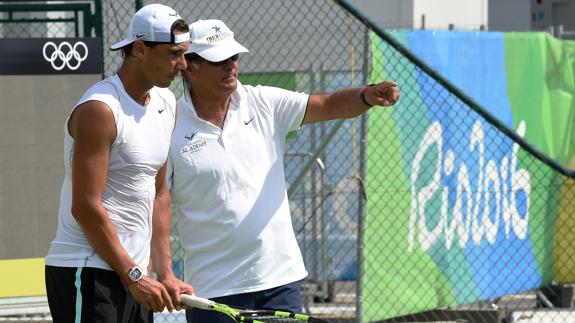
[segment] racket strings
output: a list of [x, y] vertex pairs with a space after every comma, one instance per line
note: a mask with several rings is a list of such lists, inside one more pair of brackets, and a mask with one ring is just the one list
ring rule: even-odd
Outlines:
[[290, 318], [271, 316], [259, 316], [255, 318], [254, 317], [252, 322], [302, 322], [304, 321], [294, 318]]
[[236, 321], [241, 322], [302, 322], [306, 322], [313, 321], [315, 320], [306, 315], [287, 312], [278, 311], [274, 312], [262, 311], [247, 311], [239, 314], [235, 317]]

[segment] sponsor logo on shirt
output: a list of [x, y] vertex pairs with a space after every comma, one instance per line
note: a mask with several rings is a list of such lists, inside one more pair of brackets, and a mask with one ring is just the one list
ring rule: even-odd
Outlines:
[[250, 115], [250, 119], [248, 121], [244, 121], [244, 123], [246, 126], [252, 122], [253, 121], [255, 117]]
[[190, 142], [184, 146], [181, 150], [181, 153], [184, 154], [184, 153], [191, 154], [201, 151], [203, 148], [207, 146], [207, 141], [203, 140], [200, 141]]
[[189, 133], [184, 136], [186, 140], [187, 139], [189, 141], [191, 141], [196, 134], [197, 133], [191, 132]]

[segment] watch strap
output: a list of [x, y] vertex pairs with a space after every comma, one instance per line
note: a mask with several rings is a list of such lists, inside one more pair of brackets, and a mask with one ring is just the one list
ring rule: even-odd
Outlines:
[[374, 86], [376, 84], [367, 84], [362, 87], [359, 92], [359, 96], [362, 103], [368, 107], [373, 107], [374, 105], [369, 103], [366, 98], [365, 96], [367, 91], [370, 87]]

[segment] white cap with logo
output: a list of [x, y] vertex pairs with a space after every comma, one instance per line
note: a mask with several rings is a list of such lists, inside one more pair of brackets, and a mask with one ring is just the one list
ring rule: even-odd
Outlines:
[[173, 35], [171, 29], [175, 22], [182, 19], [179, 14], [170, 7], [160, 4], [151, 4], [143, 7], [134, 14], [129, 24], [127, 34], [125, 39], [117, 43], [113, 44], [110, 48], [112, 50], [118, 50], [125, 46], [130, 44], [136, 40], [141, 40], [154, 42], [177, 43], [184, 42], [189, 40], [189, 33]]
[[234, 38], [234, 34], [222, 21], [213, 19], [207, 20], [199, 20], [189, 25], [190, 29], [190, 42], [189, 47], [186, 53], [195, 53], [207, 60], [213, 62], [218, 62], [226, 59], [239, 53], [250, 52], [246, 48], [237, 42]]

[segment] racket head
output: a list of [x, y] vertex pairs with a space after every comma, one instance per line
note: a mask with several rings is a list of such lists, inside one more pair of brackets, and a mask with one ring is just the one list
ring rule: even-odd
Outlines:
[[292, 312], [275, 310], [268, 310], [246, 309], [234, 308], [224, 304], [215, 304], [214, 309], [233, 318], [238, 322], [254, 323], [275, 322], [304, 322], [323, 323], [327, 323], [327, 321], [309, 316], [305, 314], [300, 314]]
[[268, 310], [258, 310], [235, 308], [225, 304], [217, 303], [211, 300], [192, 295], [181, 294], [180, 299], [182, 304], [189, 307], [193, 307], [201, 309], [215, 311], [226, 315], [232, 318], [237, 322], [254, 323], [277, 322], [302, 322], [323, 323], [327, 323], [327, 321], [304, 314], [300, 314], [286, 311]]
[[236, 318], [237, 322], [251, 322], [255, 323], [274, 322], [298, 322], [327, 323], [325, 320], [309, 316], [309, 315], [283, 311], [265, 310], [239, 310], [239, 318]]

